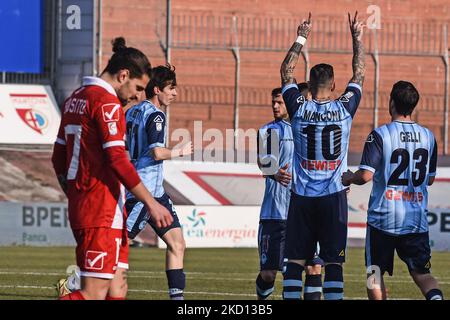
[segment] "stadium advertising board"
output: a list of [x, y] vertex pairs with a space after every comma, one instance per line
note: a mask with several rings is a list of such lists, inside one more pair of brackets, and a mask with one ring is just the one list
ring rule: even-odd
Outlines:
[[[249, 206], [176, 206], [176, 211], [183, 229], [187, 248], [226, 247], [257, 247], [257, 239], [259, 216], [259, 207]], [[165, 247], [165, 243], [159, 239], [158, 244], [160, 248]]]
[[0, 144], [53, 144], [56, 138], [60, 121], [60, 112], [50, 87], [39, 85], [0, 85]]
[[0, 202], [0, 218], [2, 222], [0, 225], [0, 245], [19, 245], [42, 246], [75, 245], [75, 243], [69, 223], [67, 215], [67, 205], [63, 203], [16, 203]]
[[[181, 224], [186, 242], [188, 248], [237, 247], [257, 247], [257, 238], [260, 206], [175, 206]], [[19, 245], [42, 246], [75, 245], [67, 216], [67, 205], [63, 203], [20, 203], [0, 202], [0, 245]], [[433, 251], [450, 251], [450, 208], [435, 208], [429, 211], [428, 217], [430, 232], [430, 243]], [[364, 222], [349, 211], [349, 229], [348, 234], [349, 246], [363, 243], [365, 232]], [[166, 245], [159, 239], [158, 246], [163, 249]]]

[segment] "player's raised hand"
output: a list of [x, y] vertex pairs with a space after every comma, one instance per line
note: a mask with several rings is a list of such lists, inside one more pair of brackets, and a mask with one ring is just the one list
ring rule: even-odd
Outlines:
[[282, 185], [286, 187], [288, 186], [292, 178], [292, 175], [288, 172], [287, 172], [289, 165], [289, 163], [287, 163], [282, 167], [280, 168], [274, 176], [275, 180], [281, 184]]
[[353, 176], [354, 178], [354, 174], [351, 170], [347, 170], [347, 172], [344, 172], [341, 177], [342, 183], [345, 186], [349, 186], [352, 182]]
[[156, 201], [151, 202], [153, 203], [146, 204], [147, 210], [151, 218], [158, 228], [165, 228], [171, 225], [173, 221], [173, 218], [169, 211], [163, 206]]
[[311, 24], [311, 12], [309, 12], [308, 20], [303, 20], [303, 23], [298, 26], [297, 33], [298, 36], [301, 36], [305, 38], [308, 38], [309, 35], [311, 30], [312, 25]]
[[358, 21], [358, 11], [356, 11], [355, 14], [356, 15], [352, 18], [350, 13], [348, 13], [348, 18], [350, 30], [353, 38], [358, 39], [356, 40], [361, 41], [363, 33], [363, 29], [365, 25], [364, 22], [360, 21]]

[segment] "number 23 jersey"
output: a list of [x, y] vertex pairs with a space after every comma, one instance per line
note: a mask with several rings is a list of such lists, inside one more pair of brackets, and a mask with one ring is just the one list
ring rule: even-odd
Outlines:
[[428, 194], [427, 190], [429, 178], [436, 175], [437, 155], [437, 146], [435, 138], [431, 131], [413, 122], [406, 122], [394, 121], [376, 129], [369, 134], [365, 144], [360, 169], [368, 170], [374, 173], [372, 190], [369, 202], [368, 217], [368, 224], [387, 233], [399, 235], [404, 234], [424, 232], [428, 232], [427, 211]]

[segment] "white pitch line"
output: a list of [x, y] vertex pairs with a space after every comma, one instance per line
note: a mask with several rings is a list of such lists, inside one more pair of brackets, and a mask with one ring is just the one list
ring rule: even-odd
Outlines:
[[[183, 293], [188, 294], [210, 295], [219, 296], [236, 296], [255, 297], [255, 294], [234, 293], [230, 293], [224, 292], [226, 293], [212, 292], [204, 292], [186, 291]], [[15, 285], [0, 285], [0, 288], [25, 289], [36, 289], [43, 290], [41, 289], [55, 290], [55, 287], [37, 286]], [[164, 290], [156, 290], [134, 289], [129, 289], [128, 292], [145, 293], [168, 293]], [[344, 297], [345, 300], [367, 300], [367, 297]], [[422, 299], [399, 298], [394, 299], [389, 300], [420, 300]], [[274, 297], [281, 298], [281, 295], [271, 295]]]

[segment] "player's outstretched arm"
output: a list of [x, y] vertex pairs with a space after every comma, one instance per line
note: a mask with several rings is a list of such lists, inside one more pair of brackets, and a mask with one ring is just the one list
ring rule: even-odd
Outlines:
[[298, 26], [297, 33], [298, 37], [296, 41], [289, 50], [281, 66], [280, 70], [282, 87], [295, 82], [294, 77], [294, 70], [298, 60], [301, 51], [310, 33], [311, 29], [311, 13], [309, 13], [308, 21], [303, 21], [303, 23]]
[[363, 22], [357, 20], [358, 11], [357, 10], [354, 17], [352, 20], [350, 13], [348, 13], [348, 19], [352, 38], [353, 48], [353, 61], [352, 59], [353, 76], [350, 82], [358, 84], [362, 87], [364, 81], [365, 71], [365, 52], [363, 42], [362, 40], [364, 24]]
[[154, 159], [158, 161], [163, 160], [169, 160], [175, 158], [186, 156], [193, 154], [193, 146], [191, 141], [189, 141], [189, 142], [178, 148], [169, 149], [169, 148], [160, 147], [156, 147], [152, 149], [152, 152]]

